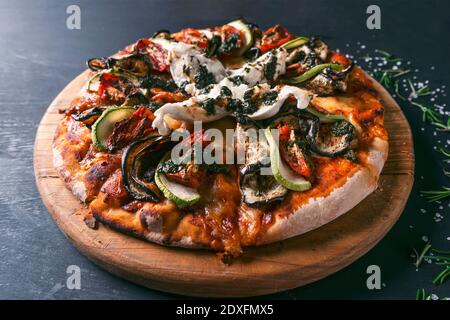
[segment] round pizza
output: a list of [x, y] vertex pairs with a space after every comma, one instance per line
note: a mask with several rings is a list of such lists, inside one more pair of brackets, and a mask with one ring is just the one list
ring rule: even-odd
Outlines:
[[66, 185], [88, 208], [85, 220], [87, 226], [95, 228], [99, 222], [116, 230], [163, 245], [211, 249], [220, 253], [225, 261], [241, 254], [244, 247], [269, 243], [300, 235], [328, 223], [350, 210], [376, 189], [379, 176], [388, 155], [388, 137], [383, 120], [384, 108], [371, 79], [344, 54], [330, 49], [322, 39], [297, 36], [278, 24], [264, 31], [256, 25], [240, 19], [222, 26], [200, 29], [188, 28], [174, 34], [164, 30], [142, 39], [109, 57], [89, 59], [90, 79], [67, 108], [54, 136], [53, 147], [54, 165]]

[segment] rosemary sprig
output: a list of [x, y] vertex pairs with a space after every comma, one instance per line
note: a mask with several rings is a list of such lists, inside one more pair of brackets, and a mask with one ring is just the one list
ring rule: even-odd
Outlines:
[[375, 49], [375, 52], [379, 53], [383, 56], [386, 61], [391, 62], [397, 62], [402, 60], [402, 59], [391, 54], [385, 51], [377, 49]]
[[386, 70], [386, 72], [388, 72], [392, 73], [392, 77], [397, 78], [407, 74], [411, 72], [411, 70], [409, 69], [393, 69], [391, 70]]
[[450, 117], [448, 117], [447, 121], [444, 125], [444, 123], [434, 123], [432, 124], [438, 127], [438, 129], [436, 130], [443, 131], [448, 131], [446, 132], [450, 131]]
[[[435, 253], [447, 255], [450, 255], [450, 251], [446, 250], [442, 250], [433, 248], [432, 249], [431, 251]], [[448, 258], [449, 260], [450, 258], [450, 257]]]
[[[416, 293], [416, 300], [432, 300], [434, 295], [432, 294], [426, 294], [425, 289], [423, 288], [419, 289], [418, 289]], [[439, 300], [449, 300], [448, 296], [443, 298]], [[436, 299], [438, 299], [437, 297], [436, 295]]]
[[420, 88], [416, 89], [411, 81], [412, 80], [408, 78], [408, 83], [411, 90], [411, 92], [409, 96], [409, 99], [415, 99], [419, 97], [430, 95], [432, 94], [431, 90], [427, 87], [429, 86], [424, 86]]
[[436, 152], [440, 153], [447, 157], [450, 157], [450, 150], [447, 149], [442, 147], [440, 147], [436, 149]]
[[422, 289], [418, 289], [416, 293], [416, 300], [425, 300], [426, 294], [425, 295], [425, 290], [423, 287]]
[[415, 268], [419, 268], [419, 267], [423, 260], [425, 256], [431, 248], [432, 247], [430, 242], [428, 242], [425, 246], [423, 250], [422, 250], [420, 254], [419, 255], [415, 248], [413, 248], [414, 253], [416, 257], [416, 260], [414, 264], [417, 267]]
[[394, 84], [394, 89], [397, 96], [404, 101], [408, 100], [400, 93], [399, 80], [396, 80]]
[[391, 88], [392, 81], [393, 81], [391, 76], [390, 74], [386, 72], [382, 72], [380, 77], [379, 80], [380, 83], [387, 88]]
[[[439, 272], [431, 282], [436, 285], [439, 284], [443, 284], [450, 275], [450, 251], [446, 251], [433, 248], [432, 247], [430, 242], [428, 242], [423, 249], [419, 255], [417, 250], [413, 249], [416, 259], [414, 264], [418, 269], [421, 264], [423, 260], [427, 260], [431, 261], [434, 265], [444, 266], [444, 269]], [[421, 292], [417, 291], [416, 297], [424, 297], [424, 293], [423, 288]]]
[[432, 124], [438, 123], [442, 123], [442, 119], [440, 114], [436, 111], [432, 109], [433, 108], [424, 104], [413, 101], [411, 101], [411, 104], [420, 108], [422, 112], [422, 118], [423, 122], [429, 122]]
[[427, 87], [429, 86], [426, 86], [422, 87], [416, 91], [417, 96], [422, 97], [420, 96], [425, 96], [433, 94], [432, 93], [432, 91]]
[[444, 175], [450, 178], [450, 171], [445, 168], [443, 168], [443, 171]]
[[450, 266], [448, 266], [442, 270], [435, 278], [432, 282], [434, 283], [432, 284], [443, 284], [448, 276], [450, 276]]
[[[384, 86], [390, 89], [392, 85], [395, 85], [394, 78], [397, 78], [409, 73], [412, 70], [406, 69], [408, 70], [402, 69], [385, 69], [380, 71], [382, 72], [378, 72], [379, 78], [379, 82]], [[397, 86], [398, 88], [398, 83]]]
[[450, 197], [450, 187], [442, 187], [442, 189], [440, 190], [433, 190], [421, 191], [421, 194], [423, 194], [427, 200], [431, 202], [435, 202], [445, 198]]

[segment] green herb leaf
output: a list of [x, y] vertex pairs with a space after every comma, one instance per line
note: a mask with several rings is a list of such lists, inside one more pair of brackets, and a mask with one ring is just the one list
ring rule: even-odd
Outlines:
[[431, 202], [435, 202], [441, 200], [445, 198], [450, 197], [450, 187], [442, 187], [442, 189], [440, 190], [435, 190], [421, 191], [421, 195], [422, 193], [426, 198], [427, 200]]

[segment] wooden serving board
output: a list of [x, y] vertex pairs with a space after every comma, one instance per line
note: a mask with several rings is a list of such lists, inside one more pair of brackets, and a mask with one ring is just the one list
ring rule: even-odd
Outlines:
[[347, 266], [366, 253], [380, 241], [401, 215], [413, 185], [414, 163], [413, 141], [408, 123], [398, 105], [380, 84], [375, 83], [376, 90], [381, 94], [385, 107], [385, 123], [390, 136], [389, 142], [390, 146], [389, 157], [381, 176], [379, 189], [372, 194], [351, 211], [332, 222], [309, 233], [274, 244], [246, 249], [243, 255], [229, 266], [223, 264], [213, 252], [166, 247], [146, 242], [114, 231], [102, 225], [96, 230], [89, 229], [82, 220], [86, 208], [65, 187], [53, 168], [51, 147], [54, 131], [62, 116], [58, 111], [67, 108], [87, 79], [88, 73], [84, 72], [71, 82], [54, 100], [44, 115], [37, 132], [34, 153], [34, 166], [38, 189], [47, 208], [61, 230], [84, 255], [105, 269], [121, 277], [150, 288], [186, 295], [213, 297], [231, 297], [252, 296], [272, 293], [298, 287], [321, 279]]

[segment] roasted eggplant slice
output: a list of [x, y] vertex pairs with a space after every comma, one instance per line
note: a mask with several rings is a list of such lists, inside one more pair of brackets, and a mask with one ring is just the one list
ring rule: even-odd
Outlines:
[[329, 49], [327, 44], [325, 42], [318, 38], [313, 38], [310, 45], [316, 55], [321, 61], [325, 61], [327, 58], [329, 53]]
[[166, 39], [170, 39], [171, 37], [170, 31], [166, 29], [162, 29], [157, 31], [152, 35], [152, 38], [159, 38]]
[[258, 135], [258, 129], [250, 125], [243, 125], [238, 122], [236, 130], [236, 146], [243, 149], [238, 150], [238, 158], [241, 154], [243, 159], [238, 159], [240, 174], [239, 180], [243, 201], [251, 207], [256, 207], [261, 206], [282, 200], [288, 190], [277, 183], [272, 175], [271, 176], [269, 145], [263, 134]]
[[87, 90], [91, 92], [98, 92], [99, 89], [102, 82], [107, 83], [119, 90], [124, 92], [129, 91], [134, 87], [140, 87], [140, 82], [138, 78], [129, 73], [121, 72], [117, 70], [111, 69], [107, 69], [99, 72], [92, 77], [89, 81], [87, 85]]
[[110, 68], [110, 65], [109, 58], [92, 58], [87, 61], [87, 66], [93, 71], [98, 71]]
[[151, 69], [151, 65], [147, 57], [143, 55], [139, 54], [134, 54], [129, 56], [123, 57], [118, 59], [112, 58], [112, 67], [116, 69], [130, 73], [135, 76], [139, 77], [143, 77], [147, 75]]
[[127, 147], [124, 151], [122, 157], [122, 168], [123, 182], [126, 189], [131, 196], [137, 200], [155, 202], [159, 201], [161, 195], [157, 186], [154, 180], [154, 174], [157, 166], [160, 160], [164, 155], [170, 145], [170, 142], [167, 138], [159, 136], [152, 136], [135, 142]]
[[352, 124], [344, 119], [333, 123], [322, 123], [314, 135], [314, 129], [310, 132], [313, 139], [311, 142], [311, 147], [312, 151], [320, 155], [328, 157], [335, 157], [343, 154], [349, 149], [354, 133], [354, 128]]
[[93, 58], [88, 60], [87, 64], [90, 69], [94, 71], [98, 71], [112, 68], [116, 70], [127, 72], [137, 77], [143, 77], [147, 75], [151, 69], [151, 65], [148, 59], [145, 55], [139, 54], [133, 54], [117, 58]]
[[288, 190], [277, 182], [272, 175], [261, 175], [261, 165], [250, 165], [243, 167], [240, 173], [240, 187], [243, 199], [244, 202], [251, 207], [257, 207], [283, 200]]
[[72, 117], [74, 120], [83, 122], [86, 126], [90, 127], [102, 114], [105, 109], [100, 107], [94, 107], [82, 112], [81, 112], [77, 114], [72, 114]]
[[206, 54], [207, 57], [211, 57], [215, 55], [220, 47], [221, 45], [221, 37], [217, 35], [214, 35], [208, 42], [208, 46], [205, 54]]
[[262, 55], [261, 49], [260, 49], [257, 47], [251, 47], [244, 53], [244, 57], [250, 60], [252, 60], [256, 59]]
[[[307, 81], [304, 87], [310, 90], [319, 95], [323, 96], [335, 94], [337, 92], [345, 92], [347, 89], [347, 82], [348, 76], [353, 68], [354, 64], [352, 64], [344, 69], [340, 69], [337, 67], [328, 67], [326, 68], [315, 76], [308, 82]], [[341, 65], [330, 63], [325, 64], [326, 65], [337, 66]]]

